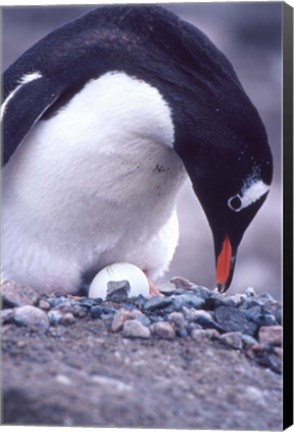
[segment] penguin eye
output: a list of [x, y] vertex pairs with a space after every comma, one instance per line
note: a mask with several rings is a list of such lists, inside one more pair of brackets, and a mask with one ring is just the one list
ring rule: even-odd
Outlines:
[[242, 206], [242, 202], [241, 198], [238, 194], [234, 196], [230, 198], [229, 198], [228, 202], [228, 206], [234, 211], [239, 212], [241, 210]]

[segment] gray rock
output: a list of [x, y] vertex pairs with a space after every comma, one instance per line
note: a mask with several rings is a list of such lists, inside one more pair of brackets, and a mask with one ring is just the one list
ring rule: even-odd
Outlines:
[[55, 309], [48, 311], [48, 317], [50, 324], [50, 325], [55, 326], [59, 324], [62, 316], [62, 312], [59, 310]]
[[165, 321], [160, 321], [162, 322], [157, 322], [150, 325], [150, 329], [151, 333], [163, 339], [174, 339], [176, 335], [175, 329], [174, 328], [169, 322]]
[[149, 328], [145, 326], [139, 321], [135, 319], [130, 319], [125, 321], [123, 325], [123, 329], [122, 333], [124, 337], [131, 338], [144, 338], [142, 339], [150, 338], [151, 334]]
[[191, 322], [194, 322], [198, 324], [203, 328], [208, 329], [214, 329], [220, 332], [220, 333], [224, 332], [224, 328], [216, 322], [214, 321], [212, 317], [208, 311], [192, 309], [190, 313], [187, 313], [187, 309], [185, 309], [185, 315], [187, 319]]
[[39, 296], [34, 289], [29, 286], [21, 285], [11, 281], [4, 281], [0, 286], [1, 293], [2, 303], [4, 307], [17, 307], [27, 305], [34, 305], [37, 303]]
[[156, 296], [153, 296], [145, 303], [143, 309], [147, 311], [151, 311], [159, 310], [165, 308], [170, 305], [171, 305], [173, 301], [172, 301], [171, 297], [168, 298]]
[[195, 285], [187, 279], [180, 277], [173, 277], [170, 281], [171, 283], [175, 285], [176, 288], [190, 289], [190, 288]]
[[239, 308], [240, 310], [244, 310], [249, 309], [255, 306], [258, 306], [262, 308], [264, 307], [264, 305], [261, 301], [256, 299], [257, 298], [251, 297], [246, 297], [241, 303], [241, 304]]
[[224, 334], [219, 337], [220, 342], [235, 349], [242, 349], [243, 345], [242, 340], [242, 333], [240, 332], [229, 332]]
[[14, 310], [15, 309], [10, 308], [8, 309], [6, 309], [0, 310], [0, 319], [2, 324], [5, 324], [13, 322]]
[[276, 303], [276, 302], [273, 297], [269, 293], [265, 292], [266, 293], [262, 293], [257, 296], [257, 299], [261, 301], [264, 305], [265, 304], [269, 302], [274, 303]]
[[270, 344], [278, 346], [282, 346], [282, 337], [283, 335], [282, 330], [282, 326], [278, 325], [279, 326], [264, 326], [259, 329], [258, 334], [258, 339], [261, 344]]
[[[246, 352], [246, 356], [250, 358], [251, 360], [255, 360], [258, 364], [269, 368], [280, 375], [282, 368], [282, 359], [280, 355], [275, 351], [275, 347], [269, 344], [257, 344], [250, 347]], [[272, 327], [267, 327], [265, 328], [269, 329]]]
[[277, 325], [278, 323], [273, 314], [267, 313], [264, 312], [262, 307], [260, 306], [254, 306], [250, 308], [245, 310], [246, 317], [258, 325], [258, 327], [263, 326], [270, 326]]
[[72, 312], [75, 317], [80, 318], [84, 318], [88, 313], [88, 308], [85, 307], [80, 305], [81, 304], [74, 304], [72, 307]]
[[218, 339], [220, 335], [218, 331], [214, 329], [193, 329], [191, 332], [191, 338], [197, 342], [198, 343], [200, 343], [206, 340], [214, 339]]
[[193, 285], [191, 288], [191, 292], [192, 290], [196, 295], [204, 300], [210, 298], [213, 293], [214, 292], [208, 289], [208, 288], [197, 285]]
[[39, 308], [29, 305], [24, 305], [26, 306], [16, 307], [14, 314], [14, 321], [19, 325], [25, 326], [42, 332], [46, 332], [49, 327], [49, 320], [47, 314]]
[[49, 304], [51, 308], [55, 308], [69, 301], [66, 297], [62, 296], [48, 296], [46, 299], [46, 300]]
[[78, 302], [79, 306], [84, 307], [86, 309], [91, 309], [93, 307], [102, 303], [102, 299], [98, 298], [90, 298], [84, 297]]
[[91, 317], [94, 318], [106, 319], [111, 318], [115, 315], [116, 311], [116, 309], [109, 307], [101, 305], [96, 305], [98, 306], [93, 306], [90, 311], [91, 313]]
[[38, 303], [38, 307], [43, 310], [46, 311], [48, 311], [50, 308], [50, 304], [44, 299], [40, 299]]
[[187, 294], [178, 295], [174, 295], [170, 297], [171, 298], [173, 307], [169, 308], [178, 311], [182, 309], [183, 307], [190, 308], [200, 309], [204, 304], [204, 300], [196, 295], [194, 294], [187, 293]]
[[235, 296], [231, 296], [221, 295], [217, 293], [212, 293], [211, 296], [206, 299], [204, 307], [207, 309], [213, 310], [218, 307], [222, 305], [225, 306], [235, 307], [235, 308], [239, 306], [240, 302], [239, 298]]
[[253, 337], [249, 335], [243, 334], [242, 335], [242, 340], [244, 348], [246, 349], [254, 345], [258, 344], [258, 341]]
[[175, 285], [171, 283], [167, 282], [166, 283], [162, 283], [158, 284], [158, 288], [160, 292], [161, 293], [165, 295], [165, 296], [169, 296], [175, 293], [176, 289]]
[[245, 291], [245, 295], [248, 297], [256, 297], [257, 295], [255, 289], [251, 287], [248, 287]]
[[127, 300], [129, 293], [131, 289], [130, 284], [127, 280], [122, 280], [124, 281], [109, 281], [107, 285], [107, 300], [119, 303], [124, 302]]
[[183, 328], [187, 326], [187, 321], [185, 318], [183, 313], [179, 312], [173, 312], [168, 315], [168, 321], [172, 323], [175, 327], [175, 328], [179, 329]]
[[123, 308], [120, 308], [114, 315], [111, 327], [112, 332], [116, 332], [120, 331], [123, 327], [125, 321], [131, 318], [131, 311], [128, 310]]
[[253, 335], [256, 332], [258, 325], [252, 321], [249, 321], [246, 315], [245, 311], [233, 308], [232, 307], [220, 306], [214, 312], [214, 316], [217, 323], [227, 332], [234, 332], [239, 331], [245, 334]]
[[67, 312], [67, 313], [62, 314], [60, 321], [60, 324], [67, 326], [74, 324], [76, 320], [74, 316], [71, 312]]
[[186, 329], [187, 329], [188, 334], [190, 334], [194, 331], [192, 330], [202, 330], [202, 326], [201, 325], [194, 322], [188, 322]]
[[148, 300], [143, 296], [141, 294], [138, 296], [128, 298], [128, 302], [127, 306], [125, 303], [124, 307], [126, 308], [127, 307], [133, 306], [143, 307]]
[[144, 314], [139, 310], [137, 309], [133, 309], [131, 312], [131, 318], [133, 318], [141, 322], [143, 325], [148, 326], [151, 324], [151, 320]]

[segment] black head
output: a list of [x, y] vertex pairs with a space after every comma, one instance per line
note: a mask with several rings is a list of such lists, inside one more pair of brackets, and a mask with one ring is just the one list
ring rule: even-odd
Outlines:
[[225, 85], [223, 95], [210, 109], [206, 108], [200, 122], [196, 118], [194, 129], [190, 129], [189, 136], [182, 137], [182, 141], [177, 141], [177, 148], [185, 164], [193, 185], [194, 190], [204, 209], [213, 234], [216, 265], [216, 282], [220, 292], [225, 292], [230, 285], [233, 275], [238, 247], [245, 231], [264, 202], [269, 191], [272, 178], [272, 157], [264, 127], [256, 110], [246, 96], [241, 87], [232, 82]]

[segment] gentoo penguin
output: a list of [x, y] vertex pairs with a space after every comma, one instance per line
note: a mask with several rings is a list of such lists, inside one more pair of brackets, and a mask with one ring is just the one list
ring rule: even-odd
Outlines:
[[93, 275], [108, 264], [124, 261], [138, 265], [152, 281], [165, 272], [173, 256], [178, 240], [178, 224], [176, 212], [176, 200], [180, 187], [188, 176], [207, 217], [213, 235], [216, 265], [216, 284], [220, 292], [225, 292], [232, 280], [238, 246], [246, 229], [265, 200], [272, 180], [272, 158], [264, 126], [257, 111], [245, 93], [230, 62], [201, 31], [161, 7], [133, 5], [100, 7], [49, 34], [24, 53], [4, 74], [2, 115], [4, 150], [2, 209], [2, 278], [26, 284], [44, 292], [54, 291], [73, 292], [78, 290], [87, 276]]

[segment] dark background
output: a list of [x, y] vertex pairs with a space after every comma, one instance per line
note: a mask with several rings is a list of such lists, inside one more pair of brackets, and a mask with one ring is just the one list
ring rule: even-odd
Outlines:
[[[281, 295], [281, 214], [282, 210], [281, 191], [281, 91], [282, 79], [281, 36], [282, 2], [246, 3], [192, 3], [164, 4], [163, 6], [200, 28], [224, 53], [232, 63], [245, 90], [257, 108], [265, 124], [274, 158], [274, 179], [272, 189], [266, 202], [246, 232], [240, 247], [231, 291], [241, 291], [251, 285], [258, 291], [268, 291], [280, 300]], [[211, 232], [201, 207], [187, 182], [181, 192], [178, 202], [178, 211], [180, 223], [180, 242], [170, 269], [168, 276], [180, 275], [190, 279], [199, 284], [214, 288], [214, 256]], [[50, 31], [96, 7], [92, 6], [70, 6], [6, 7], [2, 8], [2, 69], [6, 68], [29, 47]]]

